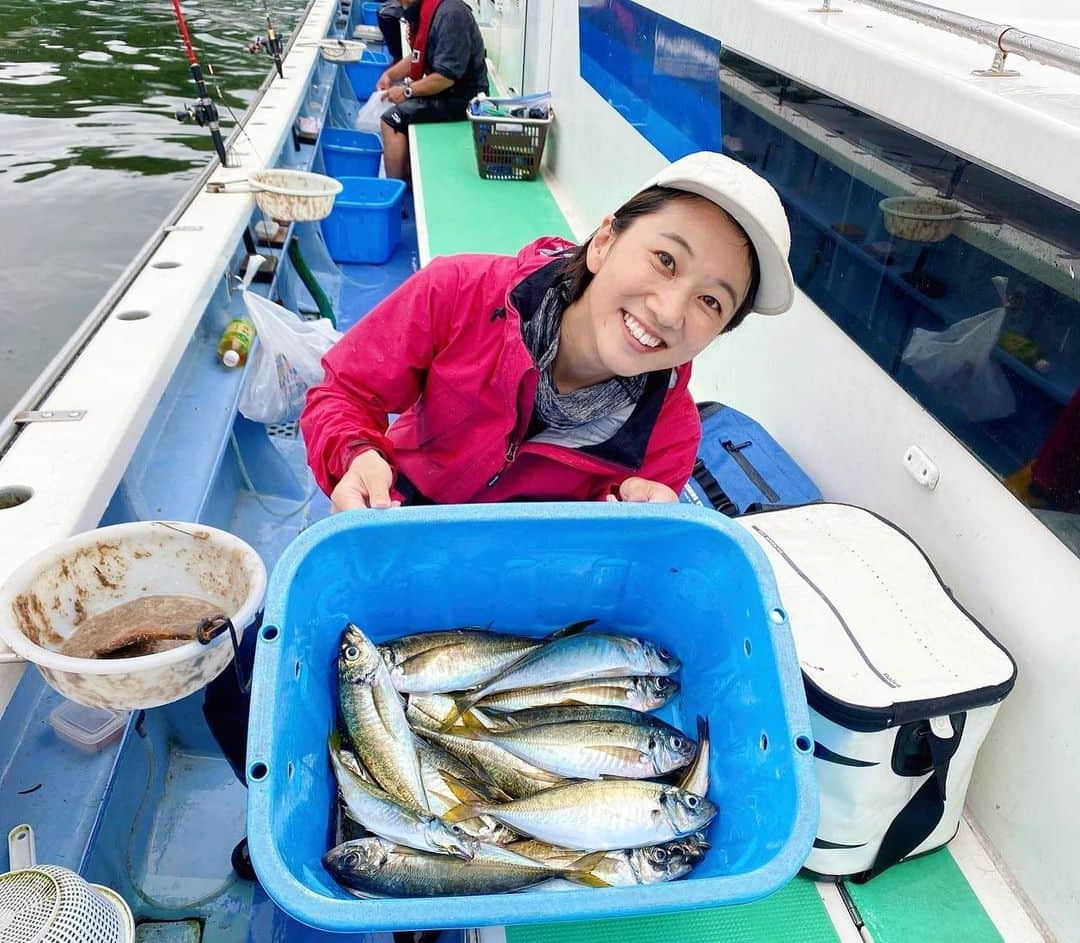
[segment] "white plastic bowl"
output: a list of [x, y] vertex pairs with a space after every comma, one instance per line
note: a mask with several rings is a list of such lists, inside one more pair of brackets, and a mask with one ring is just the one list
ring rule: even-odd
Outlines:
[[226, 531], [188, 522], [136, 522], [102, 528], [73, 536], [28, 559], [15, 570], [0, 589], [0, 638], [20, 657], [36, 665], [47, 683], [71, 700], [89, 706], [125, 710], [148, 708], [170, 703], [200, 689], [224, 670], [234, 655], [227, 630], [207, 645], [193, 642], [155, 654], [128, 658], [88, 659], [60, 654], [57, 650], [85, 618], [145, 595], [174, 594], [198, 596], [216, 605], [231, 619], [239, 635], [252, 621], [261, 604], [267, 583], [264, 562], [248, 544]]

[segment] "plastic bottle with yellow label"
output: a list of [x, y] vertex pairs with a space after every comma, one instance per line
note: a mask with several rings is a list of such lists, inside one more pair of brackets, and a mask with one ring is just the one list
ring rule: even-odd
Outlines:
[[221, 337], [217, 349], [218, 358], [225, 367], [232, 368], [242, 366], [246, 361], [251, 349], [255, 335], [255, 330], [252, 323], [244, 319], [233, 319], [227, 326]]

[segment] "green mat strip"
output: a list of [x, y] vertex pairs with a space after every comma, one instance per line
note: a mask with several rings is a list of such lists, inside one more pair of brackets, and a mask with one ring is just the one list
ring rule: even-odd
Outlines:
[[953, 943], [1001, 943], [1002, 938], [946, 848], [897, 865], [864, 885], [846, 884], [847, 889], [875, 943], [916, 943], [929, 940]]
[[578, 922], [574, 923], [506, 927], [506, 943], [722, 943], [838, 943], [838, 937], [811, 880], [800, 876], [766, 899], [750, 904], [663, 915]]
[[477, 170], [471, 126], [468, 121], [414, 126], [421, 174], [420, 186], [429, 239], [430, 257], [466, 252], [516, 254], [521, 247], [539, 236], [557, 234], [573, 240], [571, 229], [544, 181], [494, 181], [481, 179]]

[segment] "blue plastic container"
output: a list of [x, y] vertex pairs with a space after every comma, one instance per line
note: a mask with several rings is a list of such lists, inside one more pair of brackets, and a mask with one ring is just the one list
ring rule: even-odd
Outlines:
[[340, 179], [344, 189], [336, 198], [332, 212], [321, 223], [323, 235], [329, 252], [334, 262], [382, 264], [391, 257], [400, 241], [401, 225], [400, 211], [405, 189], [404, 181], [392, 179], [365, 177], [347, 177]]
[[[746, 902], [766, 896], [793, 877], [810, 851], [818, 820], [811, 729], [793, 642], [768, 563], [739, 525], [711, 510], [683, 507], [597, 504], [469, 506], [347, 512], [319, 521], [291, 542], [272, 573], [256, 658], [248, 750], [248, 841], [261, 885], [282, 910], [310, 926], [340, 932], [505, 925], [655, 913]], [[331, 813], [336, 791], [325, 742], [336, 716], [336, 655], [345, 623], [353, 620], [376, 642], [419, 630], [476, 624], [537, 634], [590, 616], [606, 626], [661, 642], [682, 658], [681, 692], [662, 715], [692, 734], [697, 713], [707, 714], [711, 727], [711, 795], [721, 812], [709, 829], [710, 851], [688, 878], [668, 884], [547, 893], [530, 891], [462, 898], [356, 899], [339, 886], [320, 863], [332, 840]]]
[[382, 143], [379, 135], [353, 130], [327, 127], [323, 129], [320, 142], [326, 173], [336, 178], [353, 177], [377, 177], [382, 156]]
[[344, 64], [345, 71], [353, 91], [357, 98], [364, 101], [372, 94], [381, 75], [391, 63], [389, 53], [369, 49], [365, 50], [358, 62], [350, 62]]
[[361, 7], [361, 21], [363, 25], [378, 26], [378, 12], [383, 3], [378, 2], [364, 2]]

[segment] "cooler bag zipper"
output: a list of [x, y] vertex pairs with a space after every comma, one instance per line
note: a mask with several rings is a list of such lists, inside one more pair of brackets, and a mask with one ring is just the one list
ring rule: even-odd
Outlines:
[[742, 450], [753, 444], [749, 440], [737, 445], [730, 440], [725, 440], [721, 444], [724, 449], [735, 461], [749, 480], [758, 488], [770, 503], [778, 503], [780, 499], [779, 495], [771, 488], [751, 462], [742, 454]]

